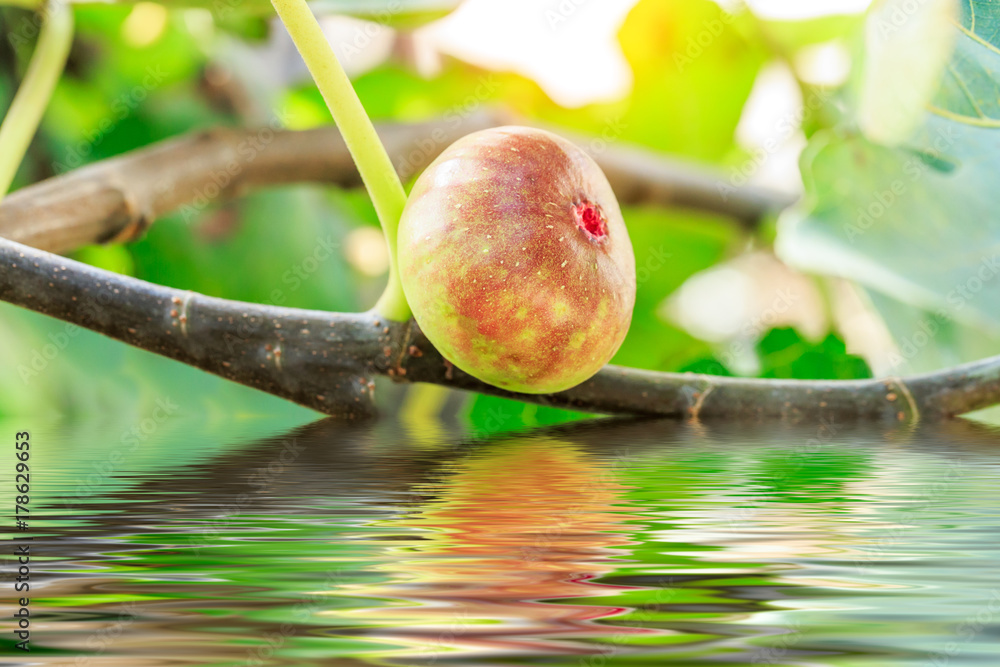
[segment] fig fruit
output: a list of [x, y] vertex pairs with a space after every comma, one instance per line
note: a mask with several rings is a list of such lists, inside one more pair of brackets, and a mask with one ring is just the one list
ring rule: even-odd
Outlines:
[[573, 387], [594, 375], [618, 350], [629, 328], [636, 292], [635, 258], [621, 211], [607, 179], [591, 157], [570, 142], [548, 131], [512, 125], [473, 133], [453, 143], [418, 177], [402, 215], [398, 237], [398, 261], [403, 289], [420, 329], [447, 360], [472, 376], [500, 388], [523, 393], [550, 393]]

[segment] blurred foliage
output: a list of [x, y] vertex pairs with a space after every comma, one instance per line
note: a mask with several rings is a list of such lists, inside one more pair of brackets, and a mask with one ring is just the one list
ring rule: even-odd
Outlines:
[[[949, 31], [957, 45], [946, 61], [929, 112], [919, 108], [919, 125], [896, 146], [882, 145], [867, 129], [873, 124], [856, 122], [866, 109], [850, 109], [840, 124], [815, 134], [801, 159], [807, 194], [801, 205], [782, 215], [776, 248], [787, 263], [810, 271], [845, 277], [863, 284], [898, 348], [890, 363], [892, 374], [927, 371], [1000, 353], [1000, 196], [994, 184], [1000, 158], [1000, 142], [995, 115], [997, 81], [996, 25], [1000, 22], [1000, 7], [993, 2], [962, 2], [958, 24], [942, 23], [932, 29]], [[882, 15], [869, 17], [869, 31], [880, 31], [890, 43], [901, 32]], [[898, 119], [899, 111], [884, 104], [874, 125], [885, 127]]]
[[769, 331], [757, 345], [757, 350], [761, 363], [760, 376], [772, 378], [832, 379], [851, 379], [871, 377], [871, 372], [864, 360], [857, 356], [847, 353], [845, 343], [833, 333], [829, 334], [816, 344], [808, 341], [792, 328], [780, 328]]
[[[859, 44], [864, 18], [856, 15], [794, 21], [759, 20], [747, 11], [730, 14], [709, 0], [638, 0], [616, 35], [634, 80], [630, 92], [620, 99], [568, 109], [554, 102], [540, 85], [519, 73], [487, 69], [447, 56], [432, 75], [417, 67], [403, 41], [384, 62], [355, 77], [356, 90], [374, 120], [386, 122], [445, 118], [455, 124], [479, 110], [500, 110], [514, 118], [564, 129], [600, 151], [601, 142], [630, 144], [724, 168], [745, 164], [752, 151], [735, 139], [748, 98], [766, 65], [792, 62], [800, 51], [823, 44]], [[18, 186], [190, 131], [217, 125], [260, 124], [277, 115], [296, 129], [330, 123], [329, 113], [280, 31], [267, 29], [267, 3], [192, 3], [77, 5], [78, 33], [66, 71], [18, 181]], [[963, 125], [946, 152], [925, 146], [948, 120], [933, 117], [908, 145], [889, 149], [858, 135], [852, 95], [799, 83], [805, 97], [823, 101], [804, 110], [801, 130], [814, 138], [803, 162], [809, 198], [801, 213], [782, 222], [777, 242], [785, 257], [806, 270], [845, 275], [878, 291], [872, 303], [899, 341], [924, 309], [934, 311], [977, 256], [997, 243], [988, 176], [996, 142], [988, 130]], [[203, 202], [162, 219], [138, 244], [80, 249], [75, 259], [151, 281], [226, 298], [318, 309], [359, 310], [372, 305], [385, 278], [365, 274], [351, 257], [352, 232], [378, 224], [365, 192], [304, 186], [262, 191], [232, 202]], [[30, 412], [82, 415], [120, 410], [140, 415], [163, 396], [178, 396], [205, 413], [276, 413], [297, 421], [310, 414], [272, 398], [85, 332], [66, 337], [66, 325], [0, 304], [0, 415]], [[715, 359], [716, 347], [667, 321], [662, 305], [690, 276], [772, 241], [769, 224], [756, 234], [725, 218], [692, 211], [628, 206], [624, 212], [635, 250], [639, 281], [634, 321], [614, 363], [646, 369], [732, 373]], [[761, 333], [751, 342], [763, 377], [838, 378], [867, 377], [872, 373], [863, 360], [849, 354], [836, 330], [812, 342], [787, 328]], [[906, 362], [926, 357], [931, 365], [997, 350], [982, 323], [998, 318], [995, 281], [964, 312], [973, 316], [949, 323], [954, 336], [939, 333]], [[464, 412], [479, 435], [580, 418], [574, 413], [487, 397], [471, 397]], [[313, 5], [322, 12], [364, 14], [405, 31], [449, 11], [456, 0], [410, 0], [400, 3], [327, 0]], [[919, 165], [922, 180], [856, 240], [843, 237], [856, 212], [913, 165]], [[960, 47], [961, 80], [985, 97], [993, 83], [991, 59], [970, 43]], [[6, 107], [30, 54], [30, 43], [13, 48], [0, 46], [0, 107]], [[30, 16], [25, 10], [0, 8], [0, 31], [10, 31]], [[935, 103], [959, 116], [968, 111], [946, 87]], [[980, 32], [988, 28], [986, 3], [975, 3]], [[138, 30], [136, 12], [147, 12]]]
[[[758, 376], [765, 378], [826, 380], [867, 378], [872, 376], [871, 369], [863, 358], [847, 352], [845, 342], [835, 333], [829, 333], [819, 341], [810, 341], [793, 328], [783, 327], [769, 330], [755, 345], [755, 352], [759, 365]], [[706, 373], [715, 375], [732, 376], [733, 372], [714, 355], [698, 359], [681, 367], [680, 372]]]

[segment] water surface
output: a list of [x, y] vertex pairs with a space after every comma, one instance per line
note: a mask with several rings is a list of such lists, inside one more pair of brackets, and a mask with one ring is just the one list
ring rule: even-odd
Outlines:
[[932, 430], [817, 424], [797, 428], [719, 427], [661, 422], [594, 422], [474, 440], [448, 426], [411, 428], [392, 423], [347, 426], [328, 420], [261, 439], [223, 435], [196, 422], [155, 432], [138, 447], [123, 444], [120, 431], [69, 425], [34, 429], [32, 660], [18, 660], [7, 632], [1, 664], [110, 665], [604, 665], [1000, 665], [1000, 434], [963, 422]]

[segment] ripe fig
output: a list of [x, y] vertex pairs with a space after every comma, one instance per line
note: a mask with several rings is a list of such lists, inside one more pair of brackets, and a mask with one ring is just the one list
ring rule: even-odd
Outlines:
[[550, 393], [573, 387], [594, 375], [618, 350], [629, 328], [636, 292], [635, 258], [619, 206], [605, 175], [589, 155], [565, 139], [540, 129], [510, 126], [473, 133], [451, 144], [417, 179], [400, 221], [397, 256], [404, 293], [423, 332], [447, 360], [471, 375], [497, 387], [523, 393]]

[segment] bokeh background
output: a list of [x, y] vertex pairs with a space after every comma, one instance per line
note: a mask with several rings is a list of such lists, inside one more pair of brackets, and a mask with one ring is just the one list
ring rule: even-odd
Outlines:
[[[769, 377], [852, 378], [921, 372], [998, 352], [996, 285], [986, 284], [956, 306], [953, 291], [995, 245], [982, 218], [943, 220], [919, 201], [905, 202], [869, 219], [862, 215], [888, 186], [880, 181], [900, 165], [900, 150], [865, 139], [866, 90], [872, 88], [865, 39], [866, 0], [758, 0], [748, 3], [694, 0], [401, 0], [382, 13], [380, 4], [332, 0], [315, 4], [367, 110], [378, 123], [408, 122], [492, 113], [571, 132], [593, 151], [625, 145], [716, 170], [724, 184], [766, 187], [778, 198], [805, 198], [797, 211], [750, 225], [706, 212], [631, 205], [625, 211], [641, 276], [632, 328], [614, 363], [641, 368]], [[175, 136], [217, 125], [310, 128], [332, 121], [286, 33], [260, 0], [207, 0], [198, 6], [147, 3], [77, 6], [78, 31], [70, 61], [14, 187]], [[363, 191], [311, 185], [270, 189], [166, 217], [136, 244], [82, 248], [73, 258], [145, 280], [231, 299], [273, 303], [276, 290], [285, 306], [346, 311], [370, 308], [385, 281], [387, 258], [372, 206]], [[0, 415], [138, 423], [166, 400], [200, 421], [253, 432], [264, 419], [299, 424], [317, 416], [299, 407], [41, 316], [0, 303]], [[463, 419], [479, 434], [575, 419], [583, 415], [428, 387], [403, 387], [384, 382], [378, 392], [383, 409], [417, 422], [434, 414]], [[0, 109], [8, 106], [32, 47], [0, 40]], [[958, 163], [906, 146], [931, 173], [913, 191], [941, 199], [939, 178]], [[0, 34], [12, 33], [30, 15], [24, 10], [0, 7]], [[320, 246], [336, 250], [320, 262], [312, 259]]]

